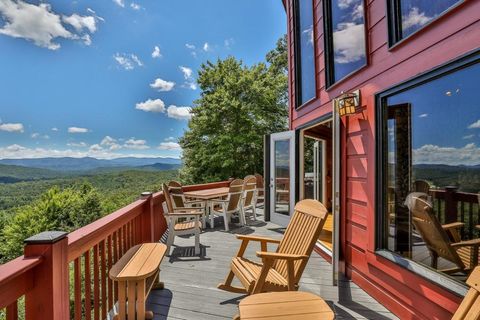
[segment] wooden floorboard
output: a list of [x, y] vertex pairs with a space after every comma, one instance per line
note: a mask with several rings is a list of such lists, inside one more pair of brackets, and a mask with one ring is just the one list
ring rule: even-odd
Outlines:
[[[165, 284], [165, 289], [152, 291], [148, 300], [147, 309], [153, 311], [156, 319], [188, 320], [219, 319], [231, 319], [238, 311], [238, 303], [245, 296], [216, 289], [217, 284], [223, 281], [228, 272], [231, 259], [236, 253], [240, 242], [236, 239], [235, 234], [252, 234], [274, 238], [281, 238], [281, 228], [276, 225], [259, 221], [251, 221], [247, 227], [239, 227], [232, 223], [230, 232], [224, 232], [221, 219], [216, 219], [216, 229], [207, 229], [202, 233], [200, 238], [202, 255], [198, 257], [193, 254], [194, 237], [176, 237], [172, 257], [165, 257], [161, 267], [161, 279]], [[300, 283], [300, 290], [314, 293], [322, 297], [332, 308], [336, 314], [336, 319], [396, 319], [396, 317], [354, 283], [345, 279], [340, 280], [338, 286], [333, 286], [331, 279], [331, 265], [314, 252], [308, 263]], [[255, 252], [260, 250], [259, 244], [251, 243], [244, 256], [255, 260]], [[268, 250], [275, 250], [275, 246], [271, 245]]]

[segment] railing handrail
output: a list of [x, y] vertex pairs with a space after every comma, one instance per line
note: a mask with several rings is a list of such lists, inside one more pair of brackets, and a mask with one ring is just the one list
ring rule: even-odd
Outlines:
[[42, 257], [27, 257], [21, 256], [0, 266], [0, 309], [1, 309], [13, 303], [27, 292], [33, 285], [33, 269], [37, 266], [42, 263], [43, 259]]
[[146, 199], [140, 199], [132, 203], [87, 225], [68, 234], [68, 261], [72, 261], [77, 258], [94, 245], [102, 240], [106, 234], [110, 234], [120, 226], [136, 217], [143, 212], [143, 208], [147, 201]]

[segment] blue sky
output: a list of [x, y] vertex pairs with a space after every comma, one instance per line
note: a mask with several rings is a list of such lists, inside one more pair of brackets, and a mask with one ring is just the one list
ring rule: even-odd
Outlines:
[[121, 155], [181, 156], [177, 141], [187, 127], [190, 106], [200, 93], [195, 83], [196, 74], [202, 62], [232, 55], [243, 60], [247, 65], [263, 61], [266, 53], [275, 46], [276, 41], [286, 31], [286, 17], [281, 0], [244, 0], [240, 1], [210, 0], [131, 1], [125, 0], [79, 1], [51, 0], [41, 2], [29, 1], [0, 0], [0, 128], [0, 157], [87, 156], [109, 158]]

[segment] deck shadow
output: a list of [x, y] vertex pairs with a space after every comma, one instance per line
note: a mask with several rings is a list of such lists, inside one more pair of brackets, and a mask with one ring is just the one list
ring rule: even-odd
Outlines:
[[151, 292], [147, 301], [148, 306], [148, 310], [154, 312], [154, 320], [167, 320], [169, 314], [171, 302], [173, 298], [173, 292], [166, 288], [162, 289], [153, 289]]
[[174, 248], [172, 252], [169, 257], [169, 262], [172, 263], [176, 261], [204, 261], [211, 260], [211, 258], [207, 257], [207, 252], [206, 248], [210, 246], [201, 245], [200, 243], [200, 254], [195, 254], [195, 247], [193, 246], [183, 247], [175, 246], [174, 244]]

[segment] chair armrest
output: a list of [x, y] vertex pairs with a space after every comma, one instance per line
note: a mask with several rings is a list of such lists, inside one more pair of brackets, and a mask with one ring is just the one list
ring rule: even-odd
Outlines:
[[475, 239], [467, 240], [451, 244], [452, 247], [464, 247], [469, 246], [476, 247], [480, 247], [480, 238]]
[[275, 243], [279, 243], [282, 241], [280, 240], [264, 237], [255, 236], [243, 235], [238, 234], [236, 235], [237, 239], [244, 240], [255, 241], [260, 242]]
[[198, 209], [188, 208], [176, 208], [173, 213], [169, 213], [165, 215], [169, 215], [176, 216], [185, 215], [192, 216], [196, 216], [196, 215], [200, 216], [204, 213], [202, 211]]
[[306, 255], [289, 254], [283, 253], [266, 252], [260, 251], [262, 252], [256, 252], [257, 256], [263, 259], [273, 259], [292, 260], [296, 260], [307, 259], [310, 257]]
[[203, 200], [187, 200], [189, 201], [184, 201], [184, 202], [186, 205], [199, 204], [202, 206], [200, 207], [205, 207], [205, 201]]
[[453, 222], [455, 223], [451, 223], [442, 225], [442, 228], [445, 230], [460, 228], [464, 226], [465, 224], [461, 222]]

